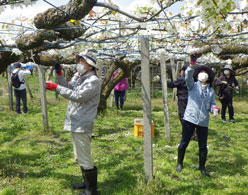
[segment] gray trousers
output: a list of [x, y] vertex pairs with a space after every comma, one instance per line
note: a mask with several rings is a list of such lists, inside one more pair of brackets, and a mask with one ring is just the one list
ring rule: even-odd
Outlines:
[[73, 145], [75, 158], [77, 161], [80, 167], [84, 167], [82, 168], [86, 170], [91, 169], [95, 168], [91, 157], [91, 137], [92, 133], [76, 133], [72, 132]]

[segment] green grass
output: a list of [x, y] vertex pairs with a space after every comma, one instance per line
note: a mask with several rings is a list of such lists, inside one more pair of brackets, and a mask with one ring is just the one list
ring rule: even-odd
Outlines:
[[[98, 116], [95, 126], [96, 137], [92, 140], [92, 156], [99, 171], [98, 178], [98, 187], [100, 194], [107, 195], [122, 195], [138, 194], [142, 195], [185, 194], [248, 194], [248, 155], [247, 151], [248, 147], [247, 141], [248, 129], [248, 109], [247, 98], [235, 97], [234, 102], [236, 124], [228, 123], [223, 125], [220, 120], [220, 116], [216, 117], [211, 116], [208, 144], [209, 150], [208, 160], [206, 166], [212, 177], [208, 178], [201, 175], [197, 169], [198, 163], [198, 145], [196, 141], [191, 141], [186, 153], [183, 172], [179, 173], [175, 171], [177, 151], [177, 145], [180, 141], [180, 134], [181, 128], [176, 109], [176, 103], [171, 101], [171, 92], [169, 97], [171, 141], [166, 140], [164, 134], [163, 104], [160, 91], [155, 93], [152, 100], [152, 115], [155, 127], [155, 136], [153, 140], [153, 151], [154, 179], [146, 184], [144, 179], [143, 144], [143, 139], [134, 137], [133, 129], [135, 118], [142, 118], [142, 104], [140, 92], [132, 89], [132, 92], [128, 93], [124, 111], [117, 111], [113, 108]], [[17, 115], [12, 111], [8, 111], [8, 96], [1, 96], [0, 109], [0, 195], [26, 194], [31, 195], [43, 194], [52, 195], [65, 195], [76, 194], [80, 192], [72, 190], [72, 184], [81, 181], [80, 169], [74, 161], [72, 144], [70, 134], [62, 129], [68, 101], [62, 98], [55, 100], [53, 92], [47, 92], [47, 97], [50, 132], [43, 131], [42, 118], [39, 100], [39, 88], [35, 86], [38, 82], [35, 77], [29, 77], [28, 81], [35, 96], [34, 100], [28, 99], [29, 114], [25, 115]]]

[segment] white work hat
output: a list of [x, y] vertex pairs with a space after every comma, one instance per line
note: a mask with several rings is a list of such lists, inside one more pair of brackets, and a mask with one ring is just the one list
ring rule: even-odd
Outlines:
[[98, 68], [95, 55], [91, 52], [87, 52], [85, 53], [81, 53], [76, 55], [77, 59], [82, 58], [80, 57], [84, 58], [85, 61], [91, 66], [95, 67], [97, 70]]

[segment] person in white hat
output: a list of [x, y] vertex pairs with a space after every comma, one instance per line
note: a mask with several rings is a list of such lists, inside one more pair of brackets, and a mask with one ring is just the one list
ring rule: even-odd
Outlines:
[[77, 161], [81, 169], [82, 175], [84, 179], [84, 182], [80, 184], [76, 184], [72, 187], [75, 189], [80, 189], [85, 188], [82, 194], [89, 195], [87, 194], [93, 195], [97, 194], [97, 167], [95, 166], [91, 157], [91, 140], [95, 118], [96, 118], [98, 105], [100, 100], [100, 93], [101, 89], [100, 85], [100, 81], [96, 74], [97, 65], [95, 57], [92, 53], [88, 53], [84, 54], [80, 54], [76, 56], [77, 71], [69, 84], [62, 75], [62, 69], [60, 64], [55, 64], [55, 69], [59, 85], [55, 83], [46, 83], [46, 89], [58, 92], [62, 96], [70, 101], [67, 109], [64, 126], [64, 130], [71, 132], [73, 140], [74, 148], [76, 153]]
[[228, 64], [221, 70], [223, 71], [223, 75], [222, 75], [216, 80], [215, 85], [218, 86], [219, 86], [219, 99], [222, 105], [221, 112], [222, 122], [225, 123], [226, 121], [226, 116], [225, 118], [227, 106], [228, 107], [229, 115], [229, 121], [233, 123], [235, 122], [234, 118], [233, 99], [233, 89], [237, 90], [238, 92], [239, 88], [239, 84], [235, 77], [235, 74], [230, 64]]

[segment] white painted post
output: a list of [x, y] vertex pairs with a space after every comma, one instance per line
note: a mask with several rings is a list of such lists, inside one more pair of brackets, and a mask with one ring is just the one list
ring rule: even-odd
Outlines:
[[51, 78], [53, 74], [54, 68], [54, 66], [51, 66], [49, 70], [49, 72], [47, 76], [47, 79], [46, 79], [48, 82]]
[[24, 78], [27, 89], [28, 92], [31, 99], [33, 99], [33, 96], [30, 88], [28, 83], [26, 79]]
[[2, 76], [0, 76], [0, 82], [5, 92], [8, 93], [8, 90], [2, 78]]
[[13, 110], [13, 92], [11, 82], [11, 68], [10, 64], [7, 68], [7, 76], [8, 84], [8, 88], [9, 94], [8, 92], [9, 100], [9, 109], [12, 110]]
[[165, 138], [168, 140], [170, 140], [170, 134], [169, 117], [168, 100], [167, 85], [167, 81], [166, 66], [166, 62], [164, 54], [161, 54], [160, 57], [161, 74], [162, 88], [163, 97], [164, 109], [164, 117], [165, 133]]
[[[172, 78], [174, 82], [177, 78], [176, 71], [176, 66], [174, 57], [170, 59], [171, 66], [172, 72]], [[177, 101], [177, 95], [176, 97], [177, 89], [175, 88], [173, 88], [173, 101]]]
[[48, 122], [47, 108], [46, 99], [45, 79], [44, 70], [42, 66], [40, 64], [38, 67], [39, 80], [40, 90], [41, 102], [42, 112], [43, 122], [44, 130], [48, 130], [49, 129]]
[[141, 44], [141, 74], [142, 92], [143, 112], [143, 121], [144, 141], [144, 158], [145, 178], [147, 182], [153, 178], [153, 161], [152, 140], [152, 125], [151, 108], [150, 85], [151, 77], [150, 72], [149, 51], [149, 40], [146, 38], [144, 38], [140, 40]]
[[113, 106], [113, 102], [114, 94], [114, 88], [111, 92], [110, 99], [110, 108], [114, 107]]

